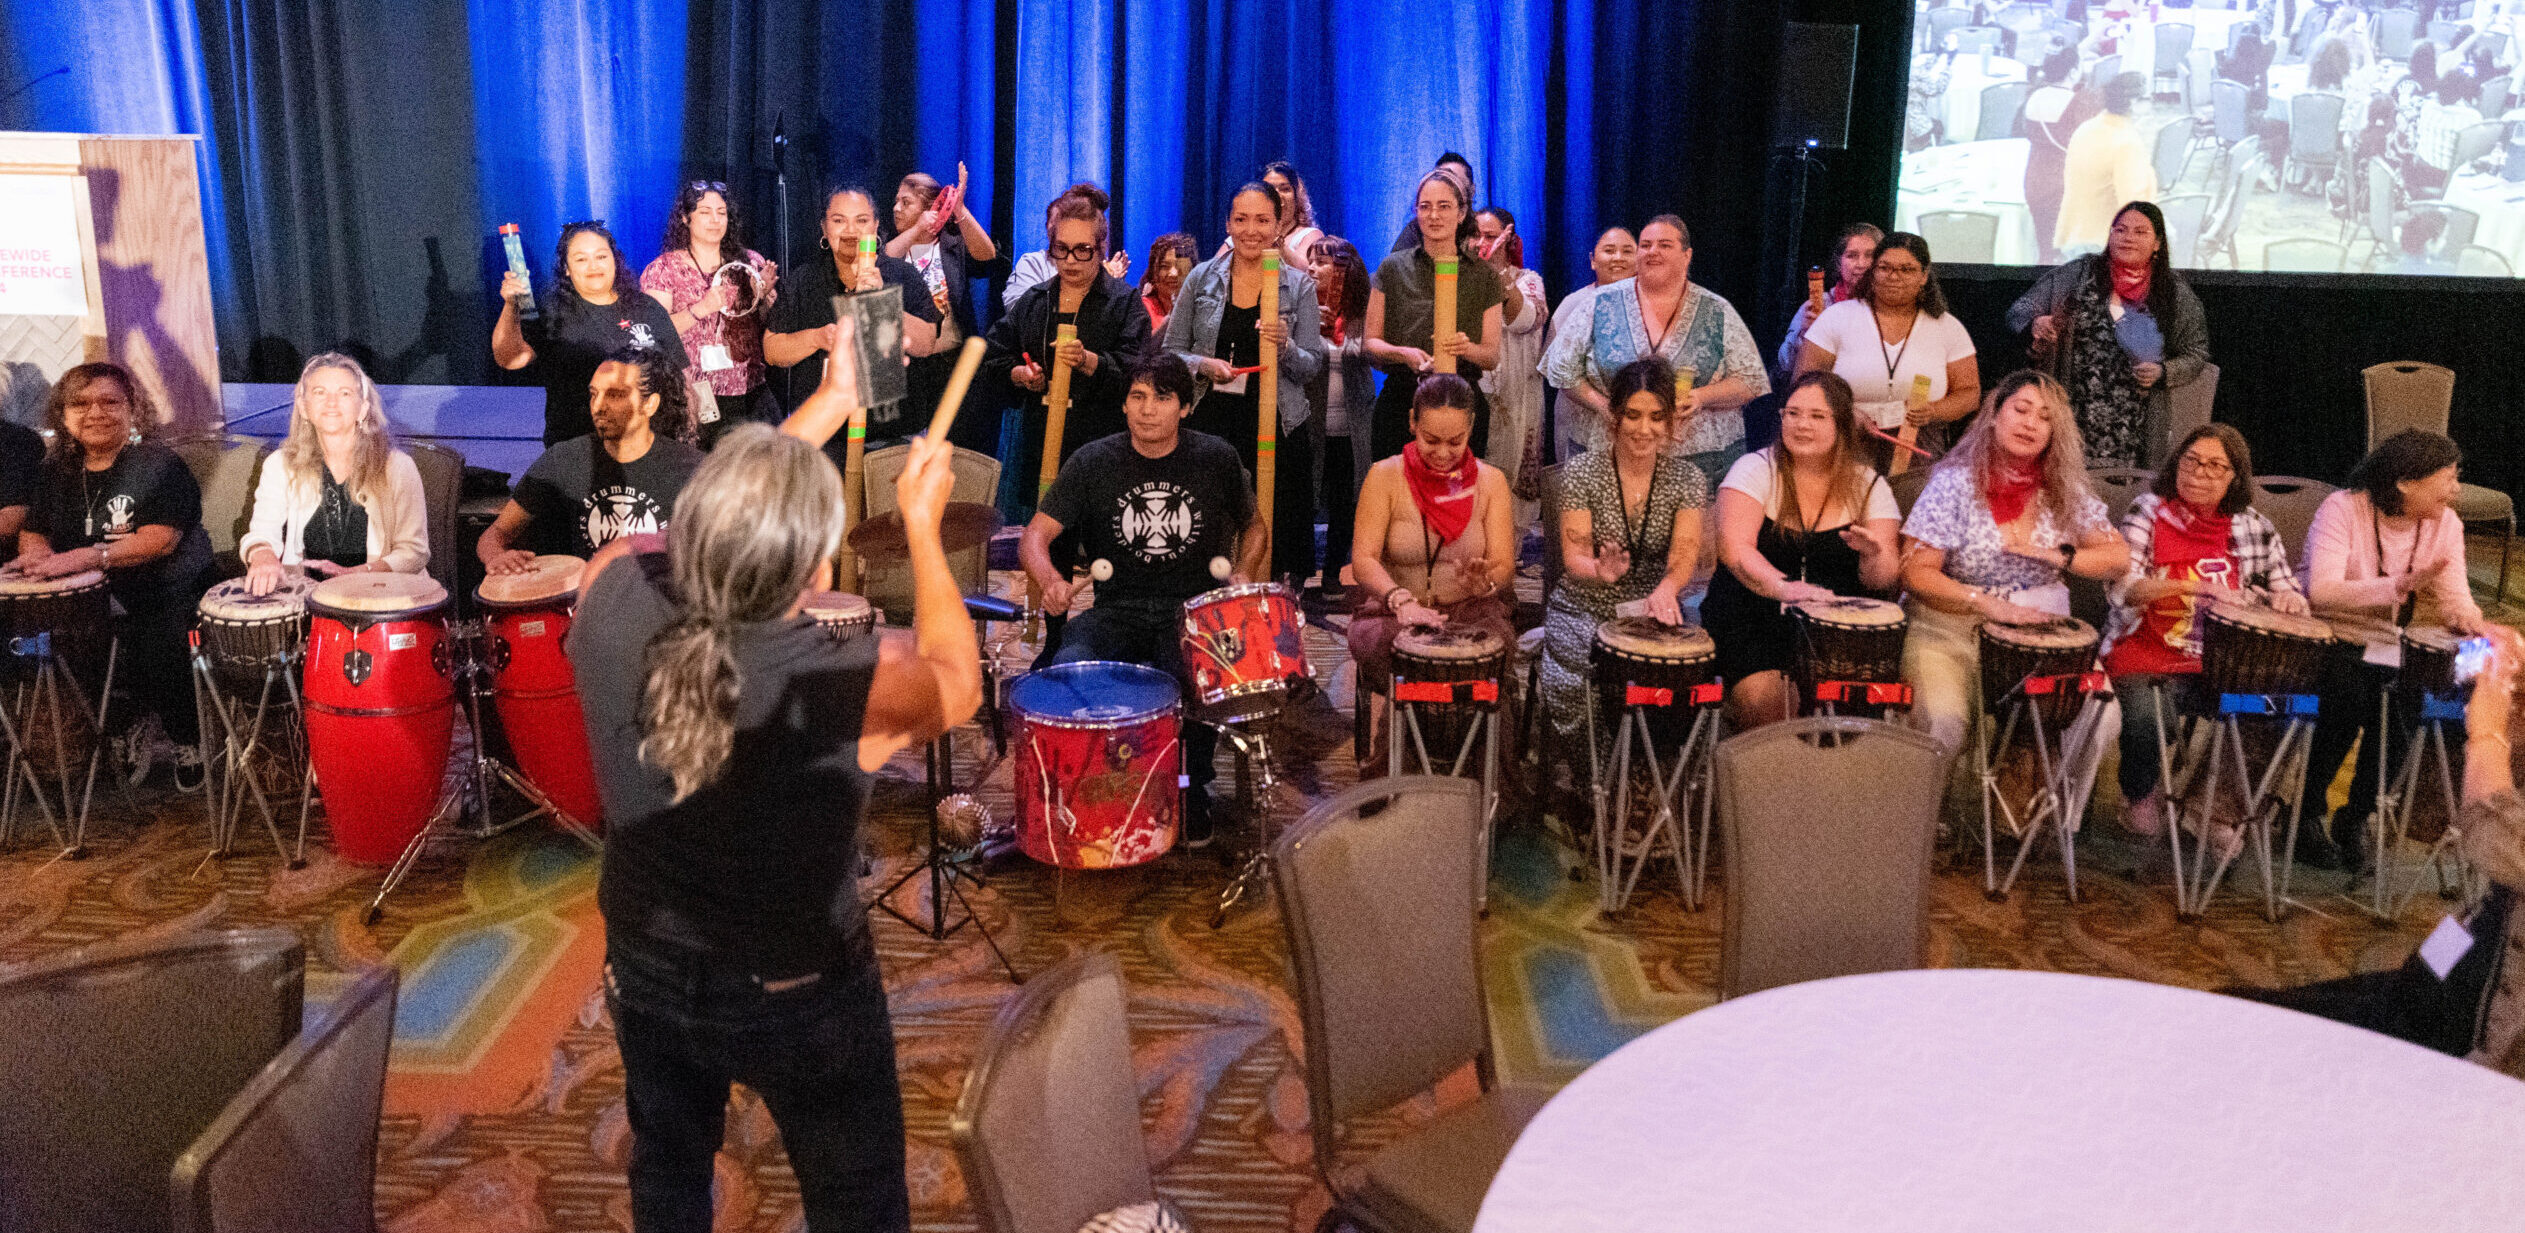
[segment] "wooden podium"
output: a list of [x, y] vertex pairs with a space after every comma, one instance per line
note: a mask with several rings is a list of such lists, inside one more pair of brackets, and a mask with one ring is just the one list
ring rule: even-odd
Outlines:
[[[215, 430], [223, 421], [217, 351], [197, 164], [198, 137], [0, 132], [0, 197], [47, 206], [63, 195], [51, 188], [51, 177], [65, 180], [71, 222], [56, 231], [57, 217], [32, 236], [11, 235], [21, 214], [0, 219], [0, 417], [40, 428], [44, 396], [61, 372], [78, 363], [109, 359], [131, 368], [156, 403], [161, 420], [174, 432]], [[11, 311], [24, 303], [10, 298], [12, 279], [23, 275], [48, 285], [37, 290], [47, 312]], [[72, 290], [66, 275], [74, 261], [46, 238], [58, 235], [65, 243], [75, 226], [78, 287]]]

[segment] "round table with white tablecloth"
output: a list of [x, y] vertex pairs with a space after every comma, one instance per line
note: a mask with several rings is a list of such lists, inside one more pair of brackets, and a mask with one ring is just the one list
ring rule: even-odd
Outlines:
[[2153, 73], [2156, 33], [2161, 26], [2182, 24], [2195, 27], [2191, 47], [2206, 47], [2215, 52], [2228, 48], [2231, 28], [2251, 19], [2254, 14], [2246, 11], [2196, 8], [2188, 10], [2165, 9], [2157, 22], [2136, 21], [2131, 25], [2129, 37], [2123, 41], [2123, 70]]
[[[1936, 147], [1904, 154], [1894, 223], [1897, 230], [1917, 231], [1921, 215], [1948, 210], [1985, 212], [1999, 217], [1992, 261], [2005, 265], [2034, 265], [2039, 257], [2031, 214], [2024, 198], [2024, 177], [2031, 143], [2023, 137]], [[1965, 262], [1967, 257], [1934, 252], [1934, 260]]]
[[[1993, 53], [1986, 57], [1977, 52], [1940, 57], [1920, 56], [1915, 73], [1931, 60], [1946, 59], [1947, 85], [1937, 108], [1947, 143], [1968, 143], [1982, 138], [1978, 131], [1983, 91], [1994, 84], [2026, 81], [2025, 65]], [[1993, 139], [2010, 134], [1990, 134]]]
[[1650, 1229], [1831, 1231], [2290, 1230], [2295, 1233], [2515, 1231], [2525, 1210], [2525, 1083], [2394, 1039], [2258, 1003], [2175, 987], [2080, 975], [1996, 970], [1934, 970], [1847, 977], [1773, 989], [1695, 1012], [1631, 1042], [1582, 1073], [1530, 1122], [1493, 1178], [1474, 1233], [1601, 1233]]
[[2452, 177], [2441, 199], [2445, 204], [2471, 211], [2479, 217], [2472, 243], [2501, 254], [2514, 272], [2525, 275], [2525, 182], [2511, 182], [2497, 175], [2467, 172]]

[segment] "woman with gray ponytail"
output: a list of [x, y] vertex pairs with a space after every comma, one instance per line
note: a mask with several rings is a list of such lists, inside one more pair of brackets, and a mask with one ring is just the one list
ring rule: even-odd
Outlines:
[[731, 1081], [764, 1095], [799, 1181], [809, 1229], [900, 1230], [908, 1228], [903, 1119], [886, 998], [855, 885], [860, 822], [875, 771], [896, 751], [927, 741], [971, 716], [981, 700], [978, 648], [937, 534], [952, 479], [948, 444], [918, 437], [896, 491], [909, 533], [916, 590], [914, 635], [837, 641], [800, 612], [805, 593], [828, 586], [843, 531], [841, 480], [819, 448], [857, 402], [851, 364], [829, 363], [821, 385], [779, 431], [748, 424], [725, 435], [678, 497], [666, 533], [622, 540], [597, 557], [569, 642], [609, 829], [598, 895], [607, 930], [606, 992], [625, 1071], [633, 1143], [628, 1171], [636, 1230], [706, 1230], [711, 1224], [711, 1183]]

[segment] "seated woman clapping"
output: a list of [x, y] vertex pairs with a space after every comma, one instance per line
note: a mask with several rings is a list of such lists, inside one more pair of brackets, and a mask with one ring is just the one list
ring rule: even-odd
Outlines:
[[1814, 371], [1796, 379], [1782, 408], [1778, 441], [1738, 460], [1728, 471], [1717, 496], [1718, 554], [1724, 569], [1714, 576], [1702, 607], [1703, 624], [1717, 643], [1719, 676], [1729, 685], [1729, 721], [1740, 730], [1786, 718], [1795, 711], [1784, 674], [1791, 664], [1796, 628], [1788, 606], [1809, 601], [1885, 593], [1896, 583], [1900, 562], [1895, 544], [1901, 515], [1889, 485], [1863, 459], [1851, 386], [1831, 371]]

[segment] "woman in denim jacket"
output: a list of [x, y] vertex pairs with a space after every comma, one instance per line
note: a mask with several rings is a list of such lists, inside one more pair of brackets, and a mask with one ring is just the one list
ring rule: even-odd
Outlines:
[[1313, 489], [1314, 460], [1307, 389], [1323, 370], [1325, 357], [1314, 280], [1307, 271], [1283, 263], [1278, 278], [1278, 320], [1260, 321], [1264, 256], [1276, 253], [1283, 203], [1277, 191], [1260, 182], [1245, 184], [1233, 197], [1228, 220], [1229, 250], [1192, 269], [1168, 318], [1162, 346], [1184, 358], [1206, 390], [1184, 427], [1217, 435], [1235, 445], [1250, 476], [1254, 472], [1260, 426], [1256, 388], [1259, 374], [1237, 372], [1260, 363], [1260, 342], [1267, 337], [1278, 346], [1277, 459], [1273, 494], [1272, 577], [1310, 578], [1316, 570]]

